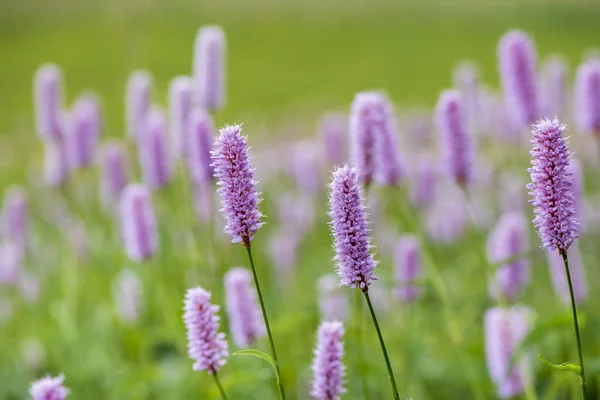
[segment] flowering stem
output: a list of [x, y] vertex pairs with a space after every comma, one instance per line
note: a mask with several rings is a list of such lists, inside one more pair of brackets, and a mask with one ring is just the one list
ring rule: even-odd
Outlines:
[[569, 288], [575, 333], [576, 337], [578, 352], [579, 362], [581, 369], [580, 376], [580, 380], [582, 392], [582, 398], [585, 400], [588, 398], [587, 393], [587, 385], [584, 367], [583, 357], [582, 353], [580, 335], [578, 324], [576, 305], [571, 279], [569, 267], [567, 254], [566, 250], [559, 250], [560, 256], [561, 254], [563, 260]]
[[250, 244], [249, 243], [245, 246], [247, 251], [248, 257], [250, 262], [256, 288], [267, 333], [271, 350], [272, 355], [275, 362], [276, 372], [278, 376], [278, 391], [280, 400], [284, 400], [286, 399], [281, 376], [279, 364], [272, 335], [268, 318], [260, 288], [258, 279], [252, 255], [251, 250]]
[[363, 291], [366, 300], [376, 329], [384, 357], [392, 390], [394, 397], [394, 399], [399, 400], [399, 395], [395, 380], [389, 358], [381, 332], [379, 326], [367, 289]]
[[227, 400], [227, 397], [222, 386], [218, 377], [217, 372], [213, 372], [213, 374], [212, 374], [215, 380], [215, 381], [220, 393], [223, 400]]
[[358, 292], [354, 302], [353, 311], [354, 336], [356, 349], [356, 359], [359, 370], [359, 380], [362, 388], [363, 398], [367, 400], [370, 398], [368, 383], [365, 377], [366, 376], [365, 372], [364, 353], [362, 346], [362, 309], [362, 301]]

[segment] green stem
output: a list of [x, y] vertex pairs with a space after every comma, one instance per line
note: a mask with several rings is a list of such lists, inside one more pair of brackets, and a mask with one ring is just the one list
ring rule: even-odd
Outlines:
[[579, 362], [581, 369], [580, 377], [580, 381], [582, 392], [582, 399], [587, 400], [588, 396], [587, 391], [587, 384], [584, 367], [580, 336], [577, 314], [576, 304], [573, 287], [572, 285], [569, 267], [567, 254], [566, 250], [559, 250], [559, 252], [562, 257], [564, 264], [567, 279], [569, 287], [574, 326], [577, 344]]
[[227, 397], [222, 386], [218, 377], [217, 372], [215, 372], [212, 374], [215, 380], [215, 381], [220, 393], [223, 400], [227, 400]]
[[275, 362], [276, 372], [279, 378], [278, 381], [278, 389], [280, 400], [285, 400], [285, 392], [283, 386], [280, 370], [279, 363], [276, 352], [273, 337], [271, 331], [269, 322], [267, 314], [256, 271], [251, 251], [251, 248], [249, 242], [246, 247], [247, 252], [248, 256], [251, 266], [253, 274], [255, 284], [256, 288], [267, 333], [271, 350], [272, 355]]
[[362, 389], [363, 397], [366, 400], [370, 400], [370, 393], [366, 376], [364, 357], [364, 350], [362, 346], [362, 300], [359, 293], [356, 294], [353, 309], [353, 324], [355, 340], [356, 359], [359, 370], [359, 382]]
[[379, 326], [367, 289], [363, 291], [363, 293], [367, 302], [377, 333], [382, 350], [384, 357], [393, 394], [395, 400], [399, 400], [399, 395], [388, 354], [385, 345]]

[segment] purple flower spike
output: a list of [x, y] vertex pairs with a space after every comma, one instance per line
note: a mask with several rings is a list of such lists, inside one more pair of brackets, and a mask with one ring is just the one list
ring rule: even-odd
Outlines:
[[215, 129], [213, 119], [207, 112], [201, 109], [194, 109], [189, 116], [187, 133], [188, 137], [187, 142], [188, 147], [187, 152], [187, 162], [190, 175], [193, 182], [198, 185], [203, 185], [213, 181], [214, 168], [211, 165], [211, 149], [214, 139], [214, 133]]
[[547, 58], [542, 66], [540, 93], [541, 108], [543, 115], [550, 116], [558, 116], [561, 118], [567, 118], [567, 103], [569, 98], [568, 91], [568, 79], [569, 74], [567, 61], [561, 55], [555, 55]]
[[62, 139], [63, 88], [63, 82], [62, 73], [58, 66], [51, 64], [44, 64], [37, 70], [34, 81], [34, 101], [35, 109], [36, 129], [39, 136], [44, 139], [48, 139], [58, 141]]
[[330, 187], [330, 213], [332, 229], [335, 241], [337, 271], [341, 278], [341, 284], [353, 288], [358, 287], [365, 293], [371, 281], [376, 279], [373, 275], [373, 270], [376, 265], [373, 256], [370, 252], [371, 246], [366, 212], [358, 182], [358, 172], [356, 168], [344, 166], [334, 170]]
[[[65, 184], [69, 176], [67, 160], [67, 154], [65, 146], [61, 141], [46, 141], [44, 144], [45, 151], [44, 158], [44, 179], [47, 185], [53, 187], [59, 187]], [[64, 127], [65, 122], [62, 123]]]
[[414, 237], [406, 236], [399, 239], [394, 249], [395, 279], [397, 284], [396, 295], [398, 299], [404, 302], [412, 302], [422, 293], [422, 289], [418, 286], [414, 285], [413, 281], [421, 276], [421, 260], [418, 240]]
[[231, 269], [225, 276], [226, 304], [229, 320], [230, 330], [233, 340], [239, 348], [246, 348], [266, 334], [261, 312], [257, 300], [256, 291], [253, 286], [252, 277], [251, 273], [247, 269], [240, 267], [236, 267]]
[[206, 370], [210, 374], [217, 373], [225, 363], [228, 355], [228, 346], [224, 333], [219, 333], [219, 318], [216, 314], [220, 307], [210, 303], [211, 294], [200, 287], [195, 287], [187, 290], [184, 302], [184, 313], [183, 318], [187, 329], [188, 347], [189, 357], [196, 361], [193, 366], [194, 371]]
[[[499, 220], [489, 235], [487, 252], [489, 263], [498, 263], [521, 254], [528, 250], [527, 220], [521, 212], [514, 211], [505, 213]], [[497, 268], [494, 281], [490, 286], [490, 292], [494, 298], [502, 297], [510, 301], [515, 299], [516, 297], [529, 282], [530, 278], [530, 263], [528, 259], [524, 258], [520, 258], [512, 261], [511, 263], [503, 264]], [[501, 296], [497, 295], [499, 290], [502, 294]]]
[[142, 70], [136, 70], [129, 77], [127, 85], [126, 100], [126, 121], [127, 133], [130, 138], [137, 140], [143, 125], [146, 114], [150, 108], [151, 102], [153, 79], [151, 74]]
[[96, 148], [100, 133], [100, 121], [99, 108], [95, 98], [88, 96], [82, 96], [76, 101], [71, 112], [69, 129], [67, 133], [68, 137], [65, 139], [70, 169], [78, 169], [91, 166], [94, 161]]
[[328, 164], [331, 166], [339, 165], [347, 160], [347, 143], [348, 119], [344, 114], [338, 113], [329, 113], [322, 116], [320, 121], [318, 130], [322, 140], [325, 154]]
[[115, 301], [118, 315], [122, 322], [128, 324], [133, 324], [137, 322], [142, 309], [143, 299], [142, 284], [137, 276], [134, 272], [127, 270], [123, 270], [120, 274], [113, 291]]
[[311, 396], [318, 400], [340, 400], [342, 394], [346, 392], [343, 386], [345, 368], [342, 361], [344, 350], [342, 339], [344, 332], [343, 324], [338, 321], [332, 321], [330, 322], [322, 322], [318, 329], [317, 342], [312, 366], [313, 374], [313, 379], [311, 392]]
[[436, 126], [438, 134], [439, 146], [445, 162], [445, 168], [450, 178], [460, 186], [465, 187], [471, 183], [474, 174], [473, 167], [473, 141], [467, 126], [463, 105], [460, 94], [455, 90], [447, 90], [441, 94], [436, 107], [435, 118]]
[[232, 243], [242, 243], [245, 247], [249, 247], [254, 235], [262, 225], [260, 221], [262, 214], [258, 209], [259, 195], [255, 187], [257, 182], [253, 178], [253, 170], [248, 155], [247, 138], [241, 134], [241, 124], [222, 128], [219, 135], [216, 139], [211, 155], [213, 161], [214, 175], [220, 187], [217, 191], [221, 197], [221, 212], [226, 220], [225, 230], [232, 238]]
[[194, 64], [193, 69], [196, 100], [198, 105], [210, 110], [222, 107], [224, 103], [225, 91], [225, 60], [226, 44], [225, 35], [221, 27], [217, 26], [205, 26], [198, 31], [195, 44]]
[[2, 234], [4, 238], [16, 244], [23, 254], [28, 246], [29, 209], [27, 195], [20, 187], [11, 187], [6, 192], [3, 203], [1, 216], [2, 226]]
[[509, 115], [514, 119], [513, 124], [523, 130], [539, 118], [539, 110], [536, 51], [533, 42], [526, 33], [514, 30], [505, 34], [500, 41], [498, 50], [499, 66], [502, 87], [505, 103], [509, 111]]
[[575, 87], [575, 103], [576, 119], [580, 130], [585, 133], [591, 133], [600, 137], [600, 60], [594, 60], [583, 64], [577, 69]]
[[563, 134], [565, 127], [557, 120], [542, 119], [533, 128], [531, 142], [534, 148], [529, 152], [533, 156], [532, 167], [527, 170], [531, 175], [532, 183], [527, 185], [532, 197], [531, 203], [535, 208], [535, 216], [534, 223], [544, 247], [565, 252], [578, 236], [577, 229], [578, 222], [575, 213], [572, 183], [573, 176], [568, 170], [570, 153], [567, 146], [567, 141]]
[[101, 195], [104, 203], [108, 205], [112, 205], [119, 200], [121, 192], [129, 180], [128, 156], [127, 149], [122, 142], [115, 141], [109, 141], [101, 147], [100, 156], [100, 167], [101, 171], [100, 188]]
[[61, 374], [53, 378], [48, 376], [32, 383], [29, 392], [33, 400], [65, 400], [69, 394], [69, 390], [64, 387], [64, 376]]
[[[562, 303], [566, 306], [570, 306], [570, 293], [565, 271], [563, 260], [559, 253], [555, 251], [547, 250], [547, 255], [553, 286]], [[578, 246], [575, 244], [569, 250], [569, 269], [574, 292], [575, 299], [578, 304], [586, 299], [588, 294], [585, 272]]]
[[180, 76], [173, 79], [169, 87], [169, 127], [173, 151], [176, 156], [184, 156], [188, 145], [187, 138], [188, 121], [190, 113], [192, 109], [192, 82], [190, 78], [185, 76]]
[[169, 184], [172, 177], [172, 160], [167, 141], [167, 125], [164, 113], [158, 109], [151, 109], [146, 115], [141, 133], [138, 142], [139, 150], [140, 164], [144, 181], [151, 190], [157, 190]]
[[350, 150], [350, 161], [357, 166], [360, 174], [360, 181], [366, 188], [376, 179], [381, 182], [390, 185], [398, 185], [405, 173], [398, 156], [396, 140], [397, 128], [392, 106], [388, 99], [381, 93], [375, 92], [364, 92], [356, 94], [351, 107], [349, 122]]
[[514, 366], [510, 368], [514, 353], [531, 329], [530, 319], [532, 313], [528, 308], [515, 306], [508, 309], [498, 307], [490, 308], [485, 315], [486, 350], [488, 371], [492, 380], [496, 386], [499, 397], [503, 399], [511, 398], [524, 392], [525, 384], [530, 375], [530, 364], [528, 355], [523, 355], [517, 358]]
[[128, 184], [122, 192], [120, 202], [120, 214], [122, 234], [126, 253], [132, 260], [141, 261], [149, 259], [156, 251], [158, 247], [158, 237], [156, 219], [149, 192], [145, 186], [140, 184]]

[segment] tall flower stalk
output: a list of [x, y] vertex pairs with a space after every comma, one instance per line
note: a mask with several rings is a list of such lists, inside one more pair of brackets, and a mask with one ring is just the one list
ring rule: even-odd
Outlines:
[[358, 183], [359, 175], [357, 169], [353, 167], [343, 166], [333, 171], [333, 178], [330, 184], [330, 212], [332, 231], [334, 237], [336, 253], [335, 259], [337, 271], [341, 279], [341, 284], [353, 288], [359, 288], [365, 297], [380, 343], [385, 361], [394, 398], [399, 400], [399, 395], [395, 379], [382, 334], [369, 295], [369, 286], [372, 281], [377, 279], [373, 274], [376, 263], [370, 250], [371, 246], [367, 219], [362, 196]]
[[563, 135], [565, 128], [558, 120], [542, 119], [533, 127], [531, 144], [534, 146], [530, 153], [533, 157], [532, 166], [529, 170], [532, 182], [528, 186], [532, 198], [531, 203], [535, 208], [534, 224], [545, 248], [558, 251], [563, 261], [569, 289], [578, 354], [579, 365], [573, 369], [579, 374], [583, 400], [588, 399], [587, 387], [577, 314], [576, 302], [570, 274], [567, 250], [578, 236], [576, 212], [574, 203], [575, 199], [572, 186], [573, 174], [568, 170], [570, 155], [567, 139]]
[[273, 338], [251, 250], [251, 243], [255, 234], [262, 225], [261, 219], [262, 213], [258, 210], [259, 196], [254, 178], [254, 172], [248, 156], [247, 138], [241, 134], [242, 128], [240, 124], [222, 128], [217, 137], [211, 155], [213, 161], [211, 165], [214, 169], [214, 176], [217, 180], [218, 192], [221, 198], [221, 212], [226, 221], [225, 231], [231, 236], [233, 243], [241, 243], [246, 249], [252, 272], [268, 338], [278, 377], [278, 390], [280, 399], [285, 399], [285, 393], [281, 377], [279, 363]]

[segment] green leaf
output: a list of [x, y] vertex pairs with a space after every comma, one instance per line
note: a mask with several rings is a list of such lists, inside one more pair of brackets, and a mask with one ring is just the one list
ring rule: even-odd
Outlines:
[[544, 357], [539, 354], [538, 353], [538, 358], [543, 362], [549, 366], [555, 369], [562, 371], [567, 371], [572, 372], [578, 375], [581, 375], [581, 367], [577, 365], [567, 362], [557, 365], [559, 364], [554, 364], [545, 359]]
[[276, 376], [278, 387], [280, 383], [280, 377], [278, 371], [277, 364], [273, 358], [270, 355], [258, 350], [254, 349], [244, 349], [242, 350], [238, 350], [231, 355], [236, 356], [240, 355], [243, 356], [251, 356], [259, 358], [264, 360], [268, 362], [272, 367], [275, 372]]

